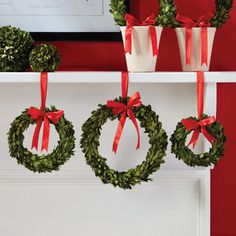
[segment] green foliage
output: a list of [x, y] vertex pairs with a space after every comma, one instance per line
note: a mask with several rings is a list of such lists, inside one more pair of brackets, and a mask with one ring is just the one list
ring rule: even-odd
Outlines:
[[[119, 187], [125, 189], [131, 189], [135, 185], [140, 183], [143, 181], [147, 182], [151, 180], [148, 176], [157, 171], [164, 162], [163, 158], [164, 158], [167, 146], [167, 137], [166, 133], [163, 129], [158, 116], [151, 108], [151, 106], [142, 106], [138, 108], [134, 108], [133, 111], [136, 117], [140, 122], [140, 126], [144, 128], [146, 133], [148, 134], [150, 147], [146, 156], [146, 160], [134, 168], [127, 171], [120, 172], [112, 169], [106, 163], [107, 159], [100, 155], [98, 149], [100, 145], [99, 141], [101, 128], [107, 121], [109, 119], [113, 120], [120, 119], [120, 115], [118, 116], [113, 114], [111, 109], [110, 109], [105, 105], [99, 105], [100, 108], [92, 112], [92, 116], [83, 124], [82, 129], [81, 147], [83, 152], [84, 152], [87, 164], [94, 170], [96, 176], [100, 177], [103, 183], [107, 184], [109, 183], [116, 187]], [[121, 98], [114, 100], [123, 103], [127, 102]]]
[[[64, 164], [74, 153], [75, 143], [74, 131], [72, 123], [65, 119], [64, 114], [57, 125], [52, 123], [55, 127], [60, 139], [57, 146], [53, 151], [53, 152], [47, 155], [42, 155], [40, 156], [31, 152], [23, 146], [24, 138], [23, 132], [30, 126], [28, 125], [33, 125], [37, 123], [37, 121], [32, 119], [28, 114], [28, 108], [12, 122], [8, 135], [9, 150], [11, 157], [16, 158], [18, 163], [23, 165], [27, 168], [32, 171], [41, 173], [45, 172], [58, 171], [60, 166]], [[58, 110], [52, 105], [51, 109], [45, 108], [45, 112], [54, 112]]]
[[[157, 18], [157, 23], [163, 26], [175, 27], [179, 27], [181, 23], [176, 20], [176, 9], [175, 0], [159, 0], [160, 4], [159, 15]], [[229, 18], [229, 13], [233, 6], [233, 0], [215, 0], [216, 8], [214, 14], [214, 15], [210, 20], [211, 24], [211, 28], [212, 27], [220, 28]]]
[[[222, 123], [216, 122], [206, 127], [207, 131], [214, 137], [216, 138], [216, 141], [214, 141], [208, 153], [194, 154], [186, 145], [186, 141], [187, 135], [191, 133], [191, 131], [187, 131], [185, 127], [186, 126], [183, 126], [181, 122], [179, 122], [170, 140], [172, 143], [171, 151], [174, 153], [179, 160], [183, 160], [186, 164], [193, 167], [196, 166], [201, 166], [205, 167], [209, 166], [213, 164], [217, 164], [221, 157], [224, 153], [224, 143], [226, 142], [226, 138], [224, 134], [224, 130], [221, 124]], [[194, 117], [190, 117], [186, 119], [192, 119], [199, 122], [199, 121], [201, 121]], [[202, 119], [208, 118], [209, 116], [203, 114], [201, 118]]]
[[[156, 20], [156, 25], [165, 26], [170, 26], [175, 25], [173, 26], [178, 26], [179, 24], [175, 19], [176, 14], [176, 10], [174, 1], [170, 0], [159, 0], [160, 6], [160, 13]], [[126, 26], [126, 22], [124, 18], [125, 18], [126, 12], [126, 1], [124, 0], [111, 0], [110, 7], [111, 7], [110, 12], [111, 12], [116, 23], [121, 26]]]
[[31, 51], [29, 60], [31, 68], [35, 71], [38, 72], [43, 72], [43, 71], [47, 72], [51, 72], [55, 71], [58, 67], [61, 61], [61, 59], [58, 50], [55, 46], [48, 44], [40, 44], [42, 45], [38, 45]]
[[215, 0], [216, 8], [216, 10], [213, 18], [210, 20], [212, 28], [213, 27], [220, 28], [223, 24], [227, 22], [227, 21], [230, 17], [229, 13], [233, 6], [233, 0]]
[[124, 0], [111, 0], [110, 7], [111, 7], [110, 11], [112, 14], [114, 19], [117, 24], [117, 25], [124, 26], [126, 25], [126, 22], [124, 18], [126, 13], [126, 6], [125, 2], [127, 1]]
[[179, 27], [180, 25], [178, 21], [176, 19], [176, 10], [175, 1], [173, 0], [159, 0], [159, 6], [160, 4], [159, 10], [159, 14], [156, 20], [157, 20], [157, 24], [161, 26], [172, 27]]
[[0, 72], [21, 72], [26, 70], [29, 66], [29, 55], [32, 48], [33, 42], [33, 40], [31, 36], [28, 32], [23, 31], [18, 28], [12, 27], [10, 26], [0, 27]]

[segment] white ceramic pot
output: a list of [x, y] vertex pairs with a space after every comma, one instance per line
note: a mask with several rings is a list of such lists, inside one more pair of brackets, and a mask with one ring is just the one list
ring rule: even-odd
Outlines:
[[[153, 56], [153, 50], [148, 26], [134, 26], [132, 32], [132, 50], [131, 54], [127, 53], [126, 54], [126, 59], [128, 71], [133, 72], [154, 72], [156, 67], [157, 60], [157, 56]], [[157, 41], [158, 45], [156, 46], [159, 48], [160, 41], [163, 28], [161, 27], [156, 27]], [[124, 45], [125, 48], [125, 37], [126, 27], [121, 27], [121, 31]]]
[[199, 27], [197, 28], [192, 28], [192, 45], [191, 56], [191, 60], [189, 65], [186, 65], [186, 28], [176, 28], [176, 32], [179, 46], [182, 65], [182, 67], [183, 71], [209, 71], [210, 64], [213, 45], [215, 36], [216, 28], [209, 27], [207, 28], [208, 34], [208, 65], [205, 64], [201, 65], [201, 28]]

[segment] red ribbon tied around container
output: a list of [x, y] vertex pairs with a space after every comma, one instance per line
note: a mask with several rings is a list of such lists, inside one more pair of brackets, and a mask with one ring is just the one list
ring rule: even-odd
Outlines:
[[[127, 104], [122, 103], [110, 100], [111, 101], [107, 101], [107, 107], [112, 109], [114, 115], [117, 115], [122, 114], [120, 119], [113, 143], [113, 152], [117, 152], [118, 145], [120, 140], [127, 116], [130, 118], [133, 123], [135, 127], [137, 132], [138, 138], [136, 149], [140, 149], [140, 134], [139, 129], [136, 118], [134, 114], [132, 109], [135, 107], [139, 107], [143, 104], [140, 100], [141, 98], [139, 92], [136, 92], [128, 99]], [[128, 90], [128, 73], [126, 72], [122, 72], [122, 98], [125, 99], [127, 98]]]
[[210, 125], [216, 122], [216, 120], [214, 116], [209, 117], [205, 119], [200, 120], [203, 113], [204, 107], [204, 72], [199, 71], [198, 73], [197, 71], [197, 87], [198, 107], [198, 118], [200, 121], [198, 122], [192, 119], [183, 119], [181, 123], [185, 126], [188, 131], [192, 131], [193, 129], [193, 134], [188, 146], [192, 144], [194, 149], [196, 144], [199, 137], [200, 131], [210, 143], [213, 143], [216, 139], [207, 131], [206, 126]]
[[209, 20], [212, 18], [212, 15], [208, 13], [202, 16], [196, 21], [192, 20], [191, 18], [180, 15], [177, 15], [176, 19], [183, 24], [181, 24], [182, 27], [186, 27], [186, 65], [189, 65], [191, 61], [192, 41], [192, 28], [195, 27], [200, 27], [201, 29], [201, 65], [205, 64], [208, 65], [208, 32], [207, 27], [210, 27], [211, 25]]
[[125, 17], [126, 23], [127, 25], [125, 33], [125, 53], [133, 54], [132, 53], [132, 35], [133, 27], [136, 26], [149, 26], [149, 31], [152, 45], [153, 55], [154, 56], [158, 56], [158, 44], [156, 30], [155, 24], [156, 22], [156, 14], [153, 13], [143, 21], [141, 22], [136, 19], [136, 18], [129, 14], [126, 14]]
[[46, 112], [44, 111], [46, 102], [47, 90], [48, 78], [48, 74], [47, 72], [43, 72], [42, 71], [40, 80], [41, 96], [41, 105], [40, 109], [33, 107], [31, 107], [28, 111], [28, 113], [32, 119], [37, 120], [37, 122], [32, 141], [32, 149], [35, 148], [38, 150], [38, 143], [40, 131], [43, 123], [44, 123], [41, 152], [42, 151], [44, 150], [48, 151], [49, 140], [50, 130], [50, 121], [54, 123], [55, 124], [57, 124], [64, 113], [64, 111], [62, 110], [54, 112]]

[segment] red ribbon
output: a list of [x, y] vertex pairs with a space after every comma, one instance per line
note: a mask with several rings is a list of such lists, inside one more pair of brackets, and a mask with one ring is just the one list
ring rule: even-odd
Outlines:
[[212, 16], [213, 15], [207, 14], [202, 16], [196, 21], [192, 20], [191, 18], [180, 15], [177, 15], [176, 19], [182, 23], [181, 25], [182, 27], [186, 27], [186, 64], [189, 65], [191, 61], [192, 41], [192, 28], [195, 27], [201, 27], [201, 65], [205, 64], [208, 65], [208, 34], [207, 27], [209, 27], [211, 26], [210, 21], [209, 21]]
[[136, 26], [149, 26], [149, 30], [152, 46], [153, 52], [153, 56], [158, 56], [158, 44], [156, 30], [155, 23], [156, 25], [156, 14], [153, 13], [143, 21], [141, 22], [136, 19], [136, 18], [129, 14], [126, 14], [125, 17], [126, 22], [127, 26], [125, 34], [125, 53], [129, 53], [132, 54], [132, 35], [133, 27]]
[[210, 125], [216, 122], [215, 116], [214, 118], [213, 116], [202, 120], [201, 120], [198, 122], [192, 119], [184, 119], [182, 120], [182, 124], [185, 126], [188, 131], [192, 131], [193, 129], [193, 134], [191, 139], [188, 145], [188, 146], [192, 144], [194, 149], [196, 144], [199, 137], [200, 132], [205, 136], [210, 143], [214, 143], [212, 142], [216, 140], [212, 135], [210, 135], [206, 129], [206, 126]]
[[[137, 132], [138, 138], [136, 149], [140, 148], [140, 134], [136, 118], [132, 110], [135, 107], [139, 107], [143, 104], [140, 100], [141, 98], [139, 92], [136, 92], [131, 96], [126, 104], [114, 101], [107, 101], [107, 107], [112, 109], [113, 113], [113, 114], [117, 115], [122, 114], [121, 116], [115, 136], [113, 144], [113, 150], [116, 154], [118, 146], [122, 133], [126, 120], [127, 116], [130, 118], [133, 123], [135, 127]], [[127, 99], [128, 85], [128, 73], [123, 71], [122, 76], [122, 95], [123, 99]]]
[[204, 107], [204, 72], [200, 71], [198, 72], [197, 73], [197, 88], [198, 108], [198, 119], [201, 121], [196, 121], [192, 119], [182, 119], [182, 124], [185, 126], [188, 131], [192, 131], [193, 129], [193, 134], [188, 146], [192, 144], [194, 149], [196, 144], [199, 137], [200, 132], [205, 136], [207, 140], [211, 143], [216, 140], [212, 135], [207, 132], [206, 126], [210, 125], [216, 122], [216, 120], [214, 116], [209, 117], [201, 120], [201, 117], [203, 113]]
[[37, 120], [37, 122], [33, 137], [32, 144], [32, 149], [35, 148], [38, 150], [38, 144], [39, 136], [42, 124], [44, 123], [43, 134], [42, 143], [42, 147], [41, 151], [45, 150], [48, 151], [49, 140], [50, 128], [50, 121], [54, 123], [55, 124], [57, 124], [64, 113], [62, 110], [54, 112], [46, 112], [44, 111], [46, 102], [47, 90], [48, 78], [48, 74], [47, 72], [43, 72], [42, 71], [40, 80], [41, 96], [41, 105], [40, 109], [33, 107], [31, 107], [28, 111], [28, 113], [32, 119]]

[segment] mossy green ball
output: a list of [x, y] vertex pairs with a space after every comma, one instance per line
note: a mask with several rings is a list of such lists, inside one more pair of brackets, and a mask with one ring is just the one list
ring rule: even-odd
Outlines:
[[5, 26], [0, 28], [0, 72], [21, 72], [26, 70], [29, 66], [29, 55], [31, 50], [33, 46], [33, 40], [30, 34], [30, 33], [24, 31], [18, 28], [10, 26]]
[[42, 45], [38, 45], [31, 51], [29, 61], [31, 68], [36, 72], [51, 72], [56, 71], [61, 62], [61, 58], [57, 48], [53, 45], [47, 44], [40, 44]]

